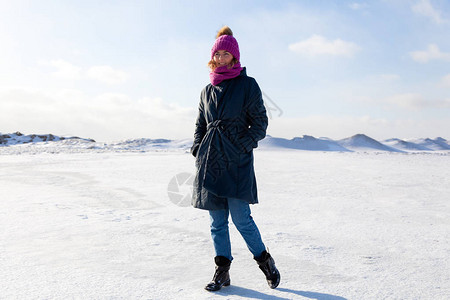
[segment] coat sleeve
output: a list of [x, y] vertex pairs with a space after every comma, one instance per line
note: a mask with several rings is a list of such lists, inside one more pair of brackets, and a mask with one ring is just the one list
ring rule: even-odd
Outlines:
[[253, 78], [249, 91], [249, 100], [246, 115], [247, 123], [249, 126], [249, 128], [245, 135], [241, 139], [241, 146], [245, 152], [250, 152], [254, 148], [258, 147], [258, 141], [262, 139], [266, 136], [266, 131], [268, 124], [268, 120], [265, 107], [263, 102], [261, 90], [255, 80]]
[[194, 140], [193, 145], [190, 150], [191, 154], [195, 157], [196, 156], [201, 142], [206, 133], [207, 124], [206, 123], [204, 112], [203, 95], [203, 91], [200, 100], [198, 114], [195, 125]]

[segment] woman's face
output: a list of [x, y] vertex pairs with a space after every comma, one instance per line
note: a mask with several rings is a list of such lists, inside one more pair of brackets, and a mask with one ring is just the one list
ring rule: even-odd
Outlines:
[[232, 63], [230, 62], [234, 59], [233, 58], [232, 54], [227, 51], [223, 50], [220, 50], [216, 52], [213, 59], [217, 63], [219, 67], [223, 66], [227, 66]]

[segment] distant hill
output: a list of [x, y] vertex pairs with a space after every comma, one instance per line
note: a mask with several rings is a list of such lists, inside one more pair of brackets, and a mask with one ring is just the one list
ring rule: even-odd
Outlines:
[[335, 141], [325, 137], [317, 138], [306, 135], [302, 137], [296, 137], [292, 139], [287, 139], [268, 136], [259, 142], [259, 149], [293, 149], [313, 151], [333, 151], [356, 152], [371, 152], [375, 151], [392, 152], [409, 152], [432, 151], [441, 151], [450, 150], [450, 142], [440, 137], [433, 139], [417, 139], [406, 141], [396, 138], [389, 139], [382, 142], [376, 140], [364, 134], [357, 134], [351, 137]]
[[285, 148], [302, 150], [317, 151], [351, 151], [339, 145], [337, 142], [328, 139], [318, 138], [306, 135], [302, 137], [296, 137], [290, 140], [282, 138], [278, 138], [267, 135], [266, 138], [259, 142], [259, 147], [264, 148]]
[[367, 136], [363, 134], [356, 134], [354, 136], [337, 141], [341, 146], [354, 151], [362, 150], [367, 151], [372, 151], [376, 150], [380, 151], [397, 152], [403, 152], [402, 150], [391, 147], [381, 143], [374, 139]]
[[[5, 153], [49, 152], [53, 153], [64, 152], [95, 151], [162, 151], [177, 150], [188, 151], [192, 145], [193, 139], [172, 140], [168, 139], [151, 139], [145, 138], [135, 139], [106, 143], [99, 143], [92, 139], [76, 137], [66, 137], [49, 134], [35, 134], [25, 135], [19, 132], [9, 134], [0, 134], [0, 149], [3, 149], [0, 154]], [[364, 134], [357, 134], [341, 140], [334, 140], [324, 137], [317, 138], [312, 136], [306, 135], [289, 139], [274, 137], [267, 135], [266, 138], [260, 141], [258, 149], [265, 150], [293, 150], [316, 151], [359, 152], [415, 152], [446, 151], [450, 151], [450, 142], [441, 137], [433, 139], [427, 138], [423, 138], [404, 140], [396, 138], [388, 139], [380, 142]], [[15, 146], [24, 145], [7, 151], [8, 146]]]
[[396, 138], [391, 138], [393, 139], [388, 139], [383, 141], [384, 144], [389, 146], [393, 148], [399, 149], [405, 151], [433, 151], [433, 149], [431, 149], [420, 144], [412, 142], [413, 141], [407, 141]]
[[9, 134], [0, 134], [0, 146], [7, 146], [21, 144], [34, 143], [45, 142], [56, 141], [60, 141], [69, 139], [86, 140], [84, 141], [96, 142], [91, 139], [84, 139], [77, 137], [66, 137], [56, 136], [52, 134], [45, 134], [39, 135], [37, 134], [25, 135], [20, 132]]
[[412, 142], [422, 147], [424, 147], [435, 151], [444, 150], [450, 150], [450, 142], [440, 137], [434, 139], [426, 138], [407, 140], [410, 142]]
[[154, 139], [142, 138], [140, 139], [133, 139], [122, 141], [109, 143], [107, 146], [108, 147], [121, 150], [150, 150], [154, 149], [158, 150], [171, 149], [190, 149], [193, 143], [192, 139], [175, 140], [165, 139]]

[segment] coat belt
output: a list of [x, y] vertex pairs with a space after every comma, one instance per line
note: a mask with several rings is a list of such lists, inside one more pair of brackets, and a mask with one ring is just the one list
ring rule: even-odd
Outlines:
[[223, 120], [217, 119], [219, 120], [216, 120], [207, 124], [207, 130], [208, 130], [212, 128], [218, 128], [222, 130], [226, 127], [225, 126], [226, 122]]

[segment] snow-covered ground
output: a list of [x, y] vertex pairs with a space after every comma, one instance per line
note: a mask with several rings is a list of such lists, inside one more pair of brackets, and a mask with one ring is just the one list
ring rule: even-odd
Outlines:
[[230, 272], [232, 285], [212, 294], [202, 289], [214, 274], [213, 249], [209, 234], [208, 212], [173, 204], [175, 194], [184, 195], [190, 191], [189, 185], [184, 185], [177, 191], [174, 179], [187, 178], [194, 173], [194, 158], [184, 150], [136, 152], [110, 148], [99, 151], [93, 147], [57, 147], [47, 143], [48, 151], [20, 151], [20, 147], [4, 149], [0, 159], [0, 299], [334, 299], [450, 299], [450, 152], [430, 152], [418, 154], [387, 152], [318, 152], [295, 150], [255, 150], [255, 158], [260, 204], [252, 206], [253, 215], [283, 277], [278, 289], [271, 290], [235, 228], [231, 229], [234, 260]]

